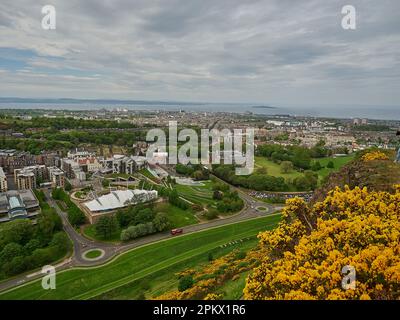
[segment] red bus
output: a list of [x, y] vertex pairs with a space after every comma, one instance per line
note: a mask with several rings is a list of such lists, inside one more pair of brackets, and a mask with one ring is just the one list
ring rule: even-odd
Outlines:
[[176, 235], [181, 234], [183, 233], [183, 229], [179, 228], [175, 229], [172, 229], [171, 231], [171, 235]]

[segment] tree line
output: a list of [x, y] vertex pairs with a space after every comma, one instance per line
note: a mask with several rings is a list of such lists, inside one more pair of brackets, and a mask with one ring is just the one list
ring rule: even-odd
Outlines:
[[28, 270], [34, 269], [53, 262], [64, 257], [71, 248], [71, 244], [66, 234], [62, 229], [62, 221], [53, 208], [46, 203], [45, 194], [41, 191], [35, 191], [41, 207], [41, 214], [38, 216], [36, 224], [27, 219], [11, 221], [0, 225], [0, 279], [2, 279], [19, 274]]

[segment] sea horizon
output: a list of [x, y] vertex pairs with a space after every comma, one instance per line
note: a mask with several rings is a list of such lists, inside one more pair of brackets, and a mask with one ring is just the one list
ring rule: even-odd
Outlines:
[[272, 104], [232, 102], [191, 102], [144, 100], [90, 99], [70, 99], [66, 98], [58, 99], [27, 99], [17, 98], [13, 101], [12, 98], [0, 98], [0, 109], [24, 109], [63, 110], [78, 111], [123, 108], [134, 111], [181, 111], [179, 110], [194, 112], [224, 112], [241, 114], [250, 112], [256, 115], [286, 115], [304, 117], [347, 119], [358, 118], [364, 118], [374, 120], [400, 120], [400, 107], [392, 106], [375, 106], [377, 107], [355, 105], [351, 106], [345, 106], [341, 105], [337, 106], [312, 107], [298, 106], [284, 106]]

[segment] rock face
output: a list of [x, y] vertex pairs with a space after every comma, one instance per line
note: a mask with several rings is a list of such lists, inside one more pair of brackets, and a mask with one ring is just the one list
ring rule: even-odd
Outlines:
[[400, 184], [400, 164], [395, 163], [391, 160], [384, 160], [364, 161], [360, 159], [357, 159], [345, 166], [338, 172], [331, 174], [325, 184], [315, 192], [311, 202], [314, 203], [323, 200], [329, 191], [337, 187], [343, 188], [347, 184], [351, 189], [357, 186], [362, 187], [366, 187], [372, 191], [383, 191], [394, 192], [393, 185]]

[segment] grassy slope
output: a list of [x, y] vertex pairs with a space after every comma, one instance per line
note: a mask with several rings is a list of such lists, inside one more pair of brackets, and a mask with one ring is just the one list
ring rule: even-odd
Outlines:
[[[200, 269], [209, 263], [208, 257], [208, 253], [212, 252], [213, 259], [218, 258], [231, 252], [235, 249], [243, 251], [247, 251], [255, 247], [259, 241], [256, 236], [252, 236], [243, 241], [222, 248], [220, 247], [205, 252], [161, 270], [117, 288], [95, 297], [92, 299], [101, 300], [107, 300], [116, 299], [120, 300], [129, 299], [151, 299], [170, 291], [177, 290], [179, 281], [178, 273], [190, 269]], [[228, 296], [233, 295], [241, 295], [240, 286], [242, 290], [244, 286], [244, 280], [243, 283], [239, 283], [240, 288], [235, 288], [236, 293], [232, 292], [232, 288], [228, 288], [224, 289]]]
[[302, 175], [301, 173], [295, 170], [289, 173], [285, 174], [286, 173], [281, 173], [281, 169], [279, 164], [274, 163], [274, 162], [269, 160], [264, 157], [255, 157], [255, 170], [256, 172], [258, 168], [262, 167], [267, 169], [267, 175], [269, 175], [277, 177], [282, 177], [286, 179], [292, 179]]
[[[338, 157], [337, 158], [329, 157], [315, 160], [320, 162], [320, 163], [324, 168], [318, 171], [317, 172], [321, 181], [321, 178], [325, 178], [327, 176], [331, 173], [339, 170], [345, 165], [354, 159], [354, 155], [348, 155], [350, 156]], [[326, 167], [330, 160], [334, 163], [334, 168], [331, 169]]]
[[[339, 170], [345, 165], [355, 158], [352, 154], [348, 156], [342, 157], [333, 158], [335, 157], [329, 157], [318, 159], [314, 159], [315, 161], [319, 161], [324, 168], [316, 172], [319, 176], [320, 181], [331, 173]], [[295, 170], [287, 174], [281, 173], [280, 169], [280, 165], [277, 164], [263, 157], [255, 157], [255, 169], [262, 167], [267, 168], [267, 174], [277, 177], [283, 177], [286, 179], [292, 179], [302, 175], [303, 174]], [[328, 161], [333, 161], [334, 165], [335, 165], [333, 169], [326, 168], [326, 165], [330, 162]]]
[[158, 212], [162, 212], [166, 213], [167, 216], [171, 223], [171, 227], [173, 228], [177, 228], [198, 223], [198, 221], [193, 214], [192, 210], [188, 209], [189, 210], [184, 210], [165, 202], [161, 202], [163, 203], [157, 203], [156, 206], [156, 211]]
[[211, 181], [202, 181], [203, 186], [193, 186], [181, 185], [177, 184], [175, 187], [181, 196], [190, 201], [197, 204], [206, 205], [210, 204], [215, 205], [217, 201], [213, 200], [212, 183]]
[[108, 264], [100, 267], [85, 269], [86, 268], [68, 270], [57, 275], [57, 290], [43, 290], [39, 280], [0, 295], [0, 299], [89, 299], [156, 272], [205, 253], [232, 240], [253, 236], [259, 232], [276, 224], [280, 220], [279, 215], [251, 220], [178, 237], [172, 239], [141, 247], [130, 251]]

